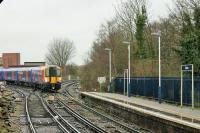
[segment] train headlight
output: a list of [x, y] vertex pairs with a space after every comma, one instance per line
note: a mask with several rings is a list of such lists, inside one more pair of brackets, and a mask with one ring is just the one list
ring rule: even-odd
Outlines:
[[45, 82], [48, 82], [48, 80], [49, 79], [45, 78]]
[[61, 77], [58, 77], [57, 80], [59, 82], [63, 81], [62, 80]]

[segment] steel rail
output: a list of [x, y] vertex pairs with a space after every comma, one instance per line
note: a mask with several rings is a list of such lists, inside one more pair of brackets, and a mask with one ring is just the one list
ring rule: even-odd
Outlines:
[[100, 133], [106, 133], [108, 132], [99, 127], [95, 125], [85, 118], [83, 117], [68, 106], [60, 100], [58, 99], [59, 104], [62, 105], [63, 105], [63, 106], [69, 113], [80, 121], [84, 124], [86, 125], [95, 131], [95, 132]]
[[30, 96], [24, 96], [26, 95], [22, 92], [18, 90], [13, 90], [22, 95], [22, 97], [25, 97], [25, 110], [27, 118], [31, 132], [33, 133], [37, 133], [34, 127], [29, 114], [28, 105], [28, 97]]
[[[62, 93], [63, 96], [64, 94], [67, 98], [69, 96], [70, 98], [71, 99], [78, 104], [84, 108], [94, 113], [95, 114], [96, 114], [109, 120], [110, 121], [115, 123], [131, 132], [136, 133], [141, 133], [141, 131], [139, 131], [136, 129], [131, 128], [126, 125], [119, 122], [111, 118], [110, 118], [103, 114], [98, 112], [98, 111], [95, 110], [81, 103], [77, 100], [73, 98], [72, 94], [70, 94], [69, 90], [64, 91], [67, 93], [67, 94], [63, 93], [65, 94]], [[68, 96], [66, 95], [68, 94]]]
[[25, 97], [24, 93], [18, 90], [12, 90], [15, 91], [20, 94], [22, 94], [20, 95], [24, 98]]
[[32, 123], [29, 113], [28, 106], [28, 101], [27, 103], [28, 99], [27, 95], [26, 97], [24, 93], [18, 90], [12, 90], [15, 91], [20, 94], [21, 94], [24, 99], [25, 97], [25, 109], [28, 122], [32, 133], [36, 133], [36, 131]]
[[115, 123], [124, 128], [133, 133], [142, 133], [136, 129], [131, 128], [126, 125], [119, 122], [111, 118], [110, 118], [103, 114], [98, 112], [95, 110], [87, 106], [82, 104], [78, 101], [77, 102], [74, 98], [74, 101], [78, 103], [79, 105], [88, 110], [96, 114], [109, 120], [110, 121]]
[[67, 119], [65, 119], [56, 111], [51, 107], [50, 106], [47, 101], [45, 101], [47, 106], [55, 115], [59, 117], [60, 120], [62, 120], [62, 122], [68, 126], [72, 132], [77, 133], [82, 133], [80, 132], [73, 126], [67, 121], [65, 120]]
[[[51, 108], [47, 101], [44, 102], [43, 98], [41, 98], [38, 94], [38, 98], [39, 97], [41, 101], [43, 106], [48, 113], [53, 117], [54, 121], [56, 121], [61, 129], [65, 132], [67, 133], [71, 133], [72, 130], [73, 133], [81, 133], [77, 130], [68, 122], [57, 112]], [[67, 130], [61, 122], [59, 120], [60, 120], [62, 120], [63, 123], [66, 124], [71, 131], [68, 130]], [[59, 119], [58, 121], [58, 118], [55, 117], [58, 116], [59, 118]]]
[[76, 83], [74, 82], [65, 82], [67, 83], [63, 83], [60, 85], [70, 86]]
[[26, 96], [25, 98], [26, 112], [28, 122], [32, 133], [36, 133], [36, 131], [34, 127], [29, 114], [28, 105], [28, 97], [30, 96]]

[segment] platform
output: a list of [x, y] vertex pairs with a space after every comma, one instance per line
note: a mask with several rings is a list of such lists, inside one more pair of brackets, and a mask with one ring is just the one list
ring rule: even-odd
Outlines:
[[103, 101], [121, 106], [125, 108], [140, 112], [144, 114], [149, 115], [154, 117], [159, 118], [162, 120], [165, 120], [169, 122], [177, 123], [177, 125], [182, 127], [191, 128], [195, 130], [191, 132], [200, 132], [200, 110], [196, 109], [192, 110], [191, 107], [182, 107], [165, 103], [163, 103], [159, 104], [158, 101], [156, 101], [139, 97], [128, 97], [123, 95], [112, 93], [107, 93], [89, 92], [82, 92], [82, 95], [93, 98], [98, 99]]

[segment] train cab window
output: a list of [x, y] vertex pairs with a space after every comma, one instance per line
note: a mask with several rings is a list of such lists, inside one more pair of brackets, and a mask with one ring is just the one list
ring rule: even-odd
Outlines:
[[60, 69], [57, 69], [57, 76], [61, 76], [61, 72]]
[[56, 77], [61, 75], [61, 73], [59, 69], [55, 67], [50, 67], [49, 70], [49, 76], [52, 76], [50, 77], [56, 76]]
[[56, 68], [54, 67], [50, 67], [49, 70], [49, 75], [52, 77], [57, 75], [56, 72]]
[[48, 77], [49, 77], [49, 69], [47, 67], [45, 70], [45, 76]]

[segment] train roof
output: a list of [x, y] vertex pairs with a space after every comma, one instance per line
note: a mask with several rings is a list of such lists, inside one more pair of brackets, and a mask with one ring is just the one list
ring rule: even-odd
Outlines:
[[29, 70], [39, 70], [44, 69], [48, 67], [54, 67], [61, 68], [59, 66], [53, 65], [50, 65], [46, 66], [33, 66], [27, 67], [29, 66], [23, 67], [25, 66], [19, 67], [12, 67], [6, 68], [0, 67], [1, 72], [2, 70], [5, 71], [18, 70], [18, 71]]
[[59, 66], [55, 65], [47, 65], [47, 67], [58, 67], [61, 68]]
[[7, 71], [16, 70], [17, 71], [30, 70], [41, 70], [41, 69], [46, 67], [43, 66], [39, 66], [41, 67], [12, 67], [0, 69], [0, 70]]

